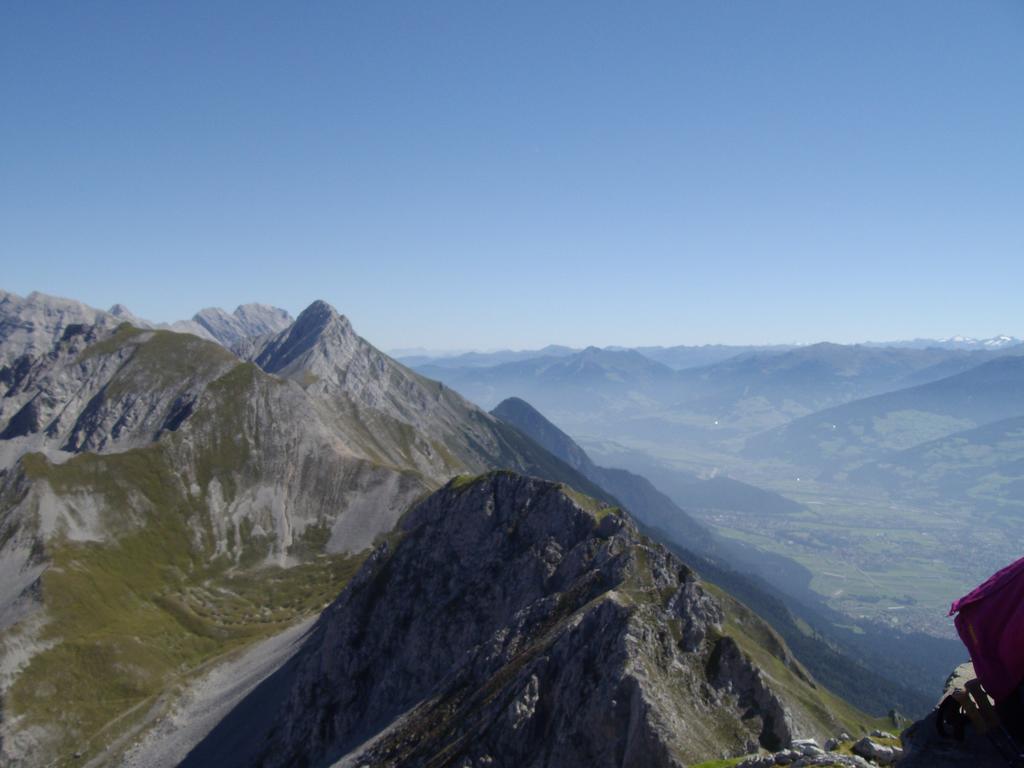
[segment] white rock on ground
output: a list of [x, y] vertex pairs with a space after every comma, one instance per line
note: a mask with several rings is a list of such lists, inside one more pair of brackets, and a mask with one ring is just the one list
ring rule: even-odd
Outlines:
[[241, 655], [218, 666], [189, 685], [170, 712], [125, 754], [123, 768], [172, 768], [180, 763], [194, 746], [201, 741], [224, 716], [262, 681], [288, 660], [298, 649], [315, 619], [310, 618], [244, 651]]

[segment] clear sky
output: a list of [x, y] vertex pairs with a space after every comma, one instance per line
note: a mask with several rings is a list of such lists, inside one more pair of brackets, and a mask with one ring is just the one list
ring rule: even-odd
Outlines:
[[48, 3], [8, 0], [0, 11], [0, 286], [21, 294], [36, 289], [106, 306], [118, 301], [157, 321], [189, 316], [199, 307], [259, 300], [297, 311], [317, 297], [350, 315], [358, 331], [381, 347], [492, 348], [507, 346], [775, 342], [1024, 333], [1024, 7], [1022, 0], [788, 0], [633, 2], [431, 1]]

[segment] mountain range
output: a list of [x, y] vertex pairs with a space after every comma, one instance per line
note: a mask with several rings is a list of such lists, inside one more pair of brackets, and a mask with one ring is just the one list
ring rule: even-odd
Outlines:
[[1011, 355], [991, 360], [961, 373], [928, 383], [851, 402], [815, 413], [758, 436], [747, 443], [747, 452], [753, 455], [784, 457], [802, 466], [827, 471], [880, 459], [887, 455], [983, 425], [1024, 414], [1024, 356]]
[[[782, 352], [809, 345], [784, 344], [756, 345], [703, 344], [694, 345], [619, 347], [610, 346], [603, 348], [609, 351], [634, 350], [655, 361], [677, 370], [706, 366], [743, 354], [758, 352]], [[535, 350], [502, 350], [491, 352], [434, 353], [421, 349], [392, 351], [392, 355], [402, 363], [411, 367], [434, 365], [441, 367], [484, 367], [542, 357], [564, 356], [582, 351], [583, 348], [552, 344]], [[863, 346], [878, 347], [927, 349], [931, 348], [982, 351], [996, 351], [1023, 344], [1024, 339], [1003, 335], [982, 339], [960, 336], [938, 339], [923, 338], [882, 342], [864, 342]]]
[[865, 398], [949, 377], [1000, 357], [1022, 354], [1024, 346], [993, 350], [889, 348], [824, 343], [804, 347], [743, 352], [713, 364], [677, 370], [644, 356], [640, 351], [591, 348], [557, 356], [548, 355], [488, 366], [420, 365], [416, 370], [444, 382], [487, 409], [509, 397], [523, 397], [576, 431], [619, 439], [713, 442], [746, 437], [821, 410]]
[[[807, 476], [845, 484], [863, 483], [928, 502], [955, 488], [955, 498], [992, 507], [1022, 503], [1019, 455], [1010, 437], [999, 436], [997, 422], [1024, 416], [1022, 366], [1024, 347], [1002, 336], [990, 344], [903, 345], [893, 346], [819, 344], [793, 348], [745, 351], [714, 364], [677, 370], [645, 357], [640, 351], [591, 348], [555, 357], [549, 355], [484, 367], [422, 366], [417, 370], [441, 380], [483, 406], [493, 407], [506, 398], [522, 397], [573, 433], [673, 455], [680, 453], [703, 460], [690, 471], [665, 471], [657, 460], [623, 458], [666, 490], [686, 509], [724, 508], [715, 498], [699, 496], [696, 478], [739, 461], [748, 467], [784, 464], [790, 477]], [[745, 491], [718, 478], [717, 499], [732, 495], [726, 509], [783, 509], [766, 497], [744, 497]], [[885, 472], [867, 468], [847, 476], [848, 471], [867, 464], [885, 464]], [[950, 472], [952, 446], [961, 446], [953, 460], [964, 472]], [[991, 431], [972, 431], [991, 424]]]
[[888, 453], [883, 457], [854, 469], [851, 474], [854, 479], [867, 485], [880, 486], [894, 493], [922, 497], [931, 503], [952, 501], [970, 505], [986, 513], [992, 523], [998, 525], [1005, 514], [1018, 519], [1024, 507], [1024, 417], [1016, 416], [921, 443], [905, 450]]
[[239, 306], [231, 313], [219, 308], [207, 308], [199, 311], [190, 319], [167, 324], [157, 324], [137, 316], [123, 304], [116, 304], [106, 311], [93, 308], [77, 301], [34, 292], [24, 297], [0, 289], [0, 365], [6, 365], [22, 354], [36, 355], [49, 351], [68, 325], [101, 326], [112, 329], [124, 321], [138, 328], [171, 330], [190, 334], [232, 348], [249, 340], [279, 332], [290, 325], [293, 319], [287, 311], [264, 304], [252, 303]]
[[[0, 755], [11, 765], [390, 764], [680, 765], [790, 744], [797, 737], [867, 732], [881, 723], [830, 691], [836, 689], [877, 712], [889, 701], [917, 709], [921, 690], [886, 680], [857, 648], [818, 628], [757, 577], [731, 567], [785, 568], [785, 559], [723, 541], [642, 475], [596, 465], [576, 443], [524, 400], [505, 401], [489, 414], [451, 388], [382, 354], [328, 303], [315, 301], [295, 318], [264, 304], [203, 311], [173, 328], [153, 327], [118, 304], [108, 312], [36, 293], [24, 298], [2, 293], [0, 314]], [[493, 365], [447, 369], [499, 385], [508, 371], [582, 415], [599, 410], [627, 420], [676, 406], [681, 385], [699, 401], [712, 391], [739, 402], [766, 394], [795, 370], [814, 370], [826, 399], [852, 396], [836, 382], [846, 376], [868, 391], [954, 360], [962, 352], [892, 354], [817, 350], [826, 367], [804, 367], [799, 350], [756, 351], [722, 363], [742, 385], [727, 391], [706, 368], [679, 371], [632, 350], [591, 349]], [[691, 477], [690, 494], [701, 506], [781, 505], [787, 515], [801, 505], [727, 477]], [[1009, 356], [966, 371], [1012, 369]], [[765, 622], [743, 599], [773, 616]]]
[[[111, 324], [109, 313], [96, 313], [97, 325], [82, 324], [83, 312], [60, 303], [40, 315], [45, 298], [34, 296], [30, 318], [9, 318], [20, 355], [2, 373], [9, 385], [2, 400], [0, 563], [4, 576], [0, 621], [4, 629], [3, 744], [6, 759], [16, 765], [29, 755], [96, 754], [92, 738], [131, 707], [136, 716], [124, 724], [143, 727], [166, 705], [160, 693], [180, 675], [251, 641], [276, 633], [331, 599], [376, 539], [392, 530], [411, 503], [455, 474], [501, 467], [568, 482], [584, 493], [604, 494], [567, 465], [446, 388], [410, 372], [360, 340], [345, 318], [317, 302], [286, 329], [265, 339], [254, 355], [268, 370], [196, 335]], [[47, 338], [57, 339], [51, 349], [34, 357], [25, 351]]]
[[1024, 339], [1004, 334], [986, 338], [976, 338], [959, 335], [938, 339], [919, 338], [911, 340], [903, 340], [884, 342], [867, 342], [871, 345], [891, 347], [940, 348], [978, 350], [976, 349], [995, 350], [1012, 347], [1024, 343]]

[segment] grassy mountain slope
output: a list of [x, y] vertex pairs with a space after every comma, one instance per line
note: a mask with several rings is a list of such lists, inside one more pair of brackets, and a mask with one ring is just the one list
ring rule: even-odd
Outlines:
[[881, 486], [894, 493], [932, 501], [947, 501], [955, 499], [990, 512], [1013, 512], [1019, 515], [1024, 509], [1024, 416], [998, 421], [931, 441], [890, 455], [854, 470], [850, 475], [854, 481]]
[[994, 360], [960, 374], [933, 382], [849, 403], [802, 418], [749, 440], [746, 451], [753, 457], [785, 458], [801, 466], [830, 471], [880, 459], [887, 453], [904, 449], [991, 422], [1024, 414], [1024, 357], [1009, 356]]

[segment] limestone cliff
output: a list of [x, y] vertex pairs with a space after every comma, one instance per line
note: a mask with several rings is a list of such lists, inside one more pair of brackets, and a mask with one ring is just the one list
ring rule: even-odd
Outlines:
[[602, 505], [559, 485], [498, 471], [475, 479], [457, 478], [404, 516], [393, 542], [379, 547], [347, 588], [323, 615], [298, 655], [254, 693], [193, 752], [184, 765], [345, 766], [681, 766], [693, 760], [788, 744], [794, 736], [827, 734], [842, 725], [829, 715], [805, 706], [798, 688], [808, 693], [816, 686], [769, 630], [760, 649], [772, 662], [772, 671], [759, 667], [743, 647], [765, 626], [749, 614], [738, 616], [703, 586], [695, 574], [662, 547], [642, 536], [626, 512]]

